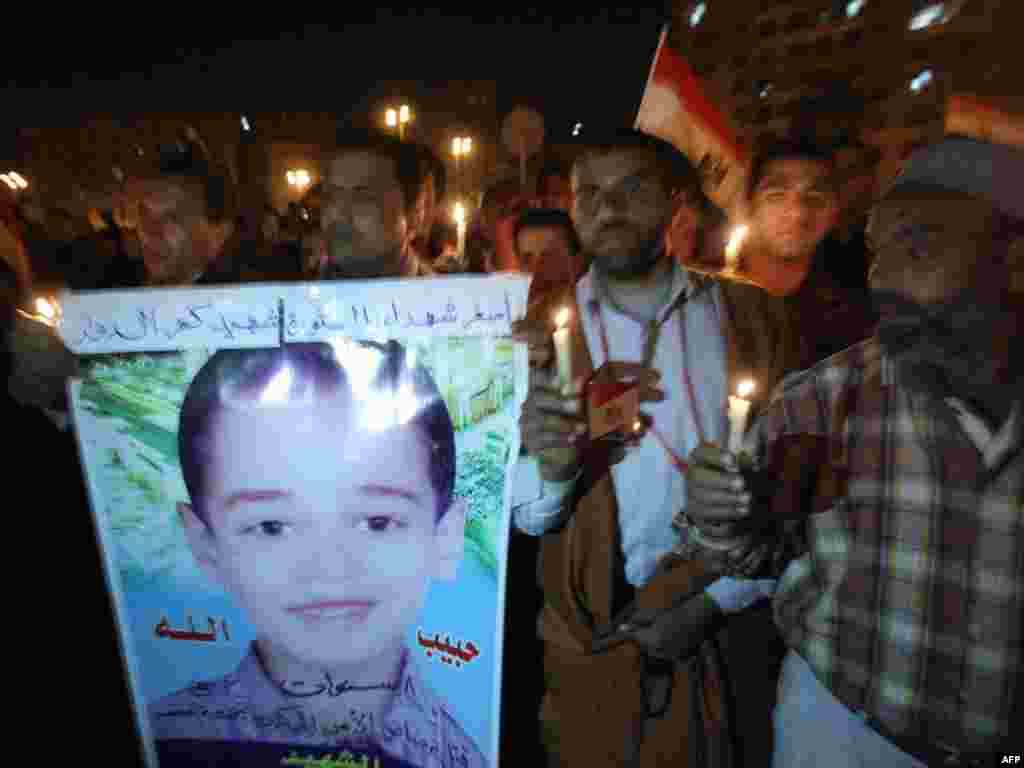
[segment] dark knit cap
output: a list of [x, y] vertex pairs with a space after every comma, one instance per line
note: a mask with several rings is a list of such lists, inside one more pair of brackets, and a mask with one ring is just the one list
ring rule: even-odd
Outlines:
[[986, 142], [962, 136], [949, 136], [936, 143], [923, 148], [911, 155], [889, 189], [889, 193], [904, 186], [921, 184], [969, 194], [989, 201], [999, 210], [1012, 218], [1024, 220], [1024, 149]]

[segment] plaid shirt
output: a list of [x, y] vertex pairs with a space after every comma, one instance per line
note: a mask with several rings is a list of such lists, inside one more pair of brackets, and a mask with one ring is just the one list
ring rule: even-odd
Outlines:
[[774, 605], [778, 625], [788, 645], [803, 655], [821, 682], [852, 711], [896, 735], [965, 750], [988, 751], [1009, 738], [1015, 711], [1019, 717], [1024, 689], [1020, 668], [1024, 627], [1024, 454], [1021, 450], [1021, 418], [1017, 418], [1010, 450], [990, 468], [945, 402], [898, 386], [896, 368], [873, 337], [783, 381], [748, 437], [747, 448], [764, 460], [776, 439], [791, 433], [824, 436], [847, 470], [845, 489], [827, 511], [806, 518], [807, 555], [793, 562], [780, 581]]

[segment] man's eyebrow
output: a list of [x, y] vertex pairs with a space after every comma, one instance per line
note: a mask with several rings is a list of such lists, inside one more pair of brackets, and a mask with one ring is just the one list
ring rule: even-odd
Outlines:
[[286, 498], [291, 498], [292, 492], [275, 489], [244, 489], [235, 492], [227, 496], [224, 502], [224, 506], [225, 510], [230, 510], [236, 506], [243, 504], [254, 503], [269, 501], [274, 501]]
[[380, 497], [397, 497], [415, 504], [423, 504], [423, 496], [403, 488], [391, 485], [369, 483], [358, 486], [358, 491], [365, 495]]

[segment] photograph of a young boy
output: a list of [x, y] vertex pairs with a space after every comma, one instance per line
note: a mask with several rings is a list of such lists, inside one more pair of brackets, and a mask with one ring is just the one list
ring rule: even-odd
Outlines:
[[465, 503], [453, 496], [456, 458], [452, 420], [431, 375], [398, 344], [349, 341], [335, 345], [301, 344], [270, 350], [233, 350], [214, 353], [190, 384], [179, 415], [179, 454], [189, 500], [178, 505], [187, 543], [202, 573], [233, 597], [257, 635], [237, 669], [221, 678], [197, 683], [149, 704], [154, 739], [201, 739], [318, 745], [366, 743], [414, 766], [485, 767], [489, 762], [451, 714], [444, 701], [417, 677], [405, 640], [418, 618], [433, 580], [454, 581], [463, 553]]

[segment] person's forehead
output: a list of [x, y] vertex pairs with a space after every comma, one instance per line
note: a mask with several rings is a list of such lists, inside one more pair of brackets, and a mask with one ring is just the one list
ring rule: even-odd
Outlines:
[[606, 150], [587, 153], [580, 157], [573, 169], [573, 179], [590, 179], [618, 177], [643, 173], [655, 173], [659, 171], [657, 154], [653, 149], [642, 147], [614, 147]]
[[785, 188], [820, 185], [828, 182], [831, 172], [831, 168], [828, 162], [812, 158], [792, 157], [773, 160], [768, 161], [764, 166], [761, 178], [758, 184], [758, 189], [768, 186]]
[[948, 225], [955, 224], [964, 230], [971, 224], [982, 224], [990, 221], [994, 214], [994, 208], [990, 202], [967, 193], [931, 186], [915, 185], [898, 188], [885, 195], [873, 208], [868, 221], [868, 235], [878, 237], [894, 227], [912, 223], [927, 225]]
[[177, 177], [162, 177], [138, 180], [129, 187], [129, 193], [147, 208], [157, 211], [170, 208], [178, 208], [202, 205], [202, 192], [197, 182], [192, 182], [186, 179]]
[[544, 250], [556, 245], [568, 246], [568, 238], [564, 228], [555, 226], [544, 226], [542, 227], [530, 227], [520, 231], [518, 241], [520, 250]]
[[[242, 467], [269, 476], [275, 473], [275, 467], [316, 474], [325, 472], [357, 481], [359, 476], [379, 470], [390, 472], [393, 464], [382, 460], [392, 456], [420, 455], [424, 450], [417, 426], [411, 421], [399, 424], [375, 422], [373, 410], [381, 410], [379, 405], [353, 400], [349, 394], [340, 393], [308, 401], [283, 404], [256, 400], [224, 409], [217, 417], [213, 445], [219, 469], [235, 472]], [[411, 477], [427, 477], [426, 461], [407, 462], [402, 470]], [[287, 455], [286, 461], [268, 463], [263, 457]], [[337, 461], [345, 461], [346, 471], [340, 474], [335, 471]]]
[[327, 181], [329, 186], [342, 186], [372, 182], [392, 182], [396, 180], [395, 165], [391, 158], [368, 149], [355, 149], [339, 151], [329, 161], [327, 171]]

